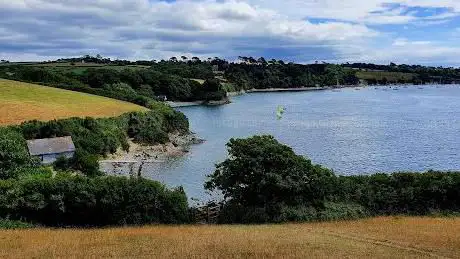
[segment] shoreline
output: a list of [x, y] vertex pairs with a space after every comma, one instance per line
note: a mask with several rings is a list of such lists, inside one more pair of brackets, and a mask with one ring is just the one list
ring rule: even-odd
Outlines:
[[204, 104], [206, 102], [204, 101], [200, 101], [184, 102], [166, 101], [165, 103], [173, 108], [185, 107], [194, 106], [199, 106]]
[[328, 90], [336, 88], [345, 88], [343, 87], [303, 87], [299, 88], [277, 88], [257, 89], [251, 89], [246, 91], [247, 93], [270, 92], [294, 92], [311, 91], [315, 91]]
[[170, 141], [164, 144], [144, 145], [135, 143], [131, 140], [128, 141], [129, 147], [129, 151], [125, 151], [120, 148], [116, 153], [108, 155], [105, 159], [99, 161], [99, 166], [100, 170], [108, 175], [112, 175], [136, 177], [142, 176], [142, 169], [145, 164], [165, 163], [168, 159], [181, 157], [188, 153], [191, 146], [203, 143], [205, 141], [199, 138], [193, 133], [182, 135], [175, 133], [174, 134], [170, 133], [169, 136]]
[[[227, 92], [227, 98], [238, 96], [250, 93], [264, 93], [287, 92], [300, 92], [317, 91], [336, 90], [348, 88], [356, 88], [379, 87], [386, 87], [390, 88], [396, 86], [409, 86], [422, 87], [428, 85], [438, 86], [441, 85], [460, 85], [458, 84], [427, 84], [423, 85], [407, 84], [402, 84], [372, 85], [362, 85], [360, 84], [356, 85], [344, 85], [336, 86], [314, 87], [288, 88], [276, 88], [258, 89], [254, 89], [244, 90], [233, 92]], [[206, 101], [201, 100], [201, 101], [182, 102], [170, 101], [164, 102], [174, 108], [186, 107], [206, 105]], [[211, 104], [208, 106], [225, 105], [231, 102], [225, 101], [214, 101], [216, 102]]]
[[[257, 89], [243, 90], [235, 92], [227, 92], [227, 97], [233, 97], [243, 95], [249, 93], [253, 93], [276, 92], [290, 92], [313, 91], [317, 91], [335, 89], [334, 87], [304, 87], [302, 88], [277, 88]], [[188, 107], [195, 106], [206, 105], [206, 101], [202, 100], [197, 101], [184, 102], [174, 101], [166, 101], [165, 103], [173, 108]], [[210, 101], [209, 107], [210, 106], [223, 105], [231, 103], [228, 100], [224, 100], [220, 101]], [[345, 88], [343, 87], [337, 87], [340, 88]], [[355, 87], [357, 86], [352, 86]]]

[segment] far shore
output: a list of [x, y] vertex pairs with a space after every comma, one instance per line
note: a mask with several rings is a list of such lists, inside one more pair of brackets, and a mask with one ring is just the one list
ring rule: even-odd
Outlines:
[[[374, 87], [379, 87], [386, 86], [391, 88], [393, 86], [402, 86], [413, 85], [411, 84], [389, 84], [387, 85], [345, 85], [335, 86], [313, 87], [286, 88], [277, 88], [257, 89], [253, 88], [253, 89], [237, 91], [235, 92], [227, 92], [227, 97], [233, 97], [243, 95], [249, 93], [258, 93], [281, 92], [294, 92], [315, 91], [332, 90], [336, 89], [351, 88]], [[205, 105], [203, 104], [207, 103], [203, 100], [198, 101], [185, 102], [171, 101], [164, 102], [169, 105], [173, 108], [185, 107]], [[417, 85], [420, 86], [425, 86], [423, 85]], [[449, 83], [445, 85], [450, 85]], [[227, 104], [226, 102], [222, 104]]]
[[[275, 92], [288, 92], [311, 91], [316, 91], [334, 89], [331, 87], [303, 87], [301, 88], [278, 88], [260, 89], [256, 89], [244, 90], [236, 92], [229, 92], [227, 93], [227, 97], [232, 97], [245, 94], [248, 93], [252, 93]], [[206, 103], [203, 99], [198, 101], [183, 102], [177, 101], [166, 101], [165, 103], [172, 107], [173, 108], [185, 107], [196, 106], [204, 105]], [[224, 103], [222, 104], [227, 104], [228, 102]]]
[[251, 89], [246, 91], [247, 93], [260, 92], [291, 92], [310, 91], [317, 91], [333, 89], [333, 87], [303, 87], [299, 88], [276, 88], [258, 89]]

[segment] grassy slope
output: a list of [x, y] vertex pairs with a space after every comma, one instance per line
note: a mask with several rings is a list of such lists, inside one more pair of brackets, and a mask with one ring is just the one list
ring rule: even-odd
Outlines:
[[460, 218], [392, 218], [388, 217], [346, 222], [252, 226], [164, 226], [86, 230], [66, 230], [44, 229], [0, 231], [0, 257], [5, 258], [38, 258], [67, 257], [80, 258], [85, 257], [100, 258], [105, 257], [128, 258], [246, 258], [250, 257], [263, 258], [308, 258], [315, 257], [346, 258], [414, 258], [443, 257], [460, 258]]
[[385, 77], [389, 81], [396, 81], [400, 79], [409, 80], [414, 79], [412, 78], [416, 75], [415, 74], [409, 73], [393, 72], [377, 71], [358, 71], [356, 75], [360, 79], [366, 79], [364, 80], [371, 79], [381, 80]]
[[72, 117], [109, 117], [132, 111], [141, 111], [147, 109], [137, 105], [108, 98], [43, 86], [7, 80], [0, 79], [0, 125], [4, 125], [17, 124], [25, 121], [37, 119], [38, 120], [48, 120]]

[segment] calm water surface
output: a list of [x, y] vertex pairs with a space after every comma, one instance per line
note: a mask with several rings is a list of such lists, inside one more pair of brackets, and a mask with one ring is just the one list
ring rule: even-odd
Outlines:
[[[206, 175], [212, 173], [216, 163], [223, 161], [228, 156], [225, 145], [231, 137], [247, 137], [258, 134], [272, 134], [280, 141], [292, 147], [298, 153], [309, 157], [312, 161], [333, 169], [337, 174], [367, 174], [379, 172], [408, 171], [424, 171], [429, 169], [448, 170], [460, 170], [460, 86], [425, 86], [421, 89], [415, 85], [406, 88], [400, 87], [398, 91], [387, 88], [344, 89], [339, 91], [294, 92], [284, 93], [255, 93], [233, 98], [233, 104], [217, 107], [186, 107], [178, 109], [189, 117], [192, 130], [207, 141], [203, 144], [194, 146], [189, 154], [181, 158], [145, 168], [144, 175], [163, 182], [170, 186], [183, 185], [189, 197], [203, 199], [207, 197], [203, 188]], [[277, 121], [275, 113], [278, 105], [284, 106], [286, 111], [282, 119]]]

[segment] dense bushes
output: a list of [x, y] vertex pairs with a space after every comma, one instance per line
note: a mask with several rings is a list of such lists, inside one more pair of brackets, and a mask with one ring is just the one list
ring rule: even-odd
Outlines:
[[254, 223], [351, 219], [374, 215], [395, 215], [400, 214], [423, 215], [438, 213], [460, 213], [460, 173], [452, 172], [441, 172], [378, 174], [367, 176], [336, 176], [329, 170], [313, 164], [305, 158], [296, 155], [291, 148], [281, 144], [269, 136], [256, 136], [248, 139], [232, 139], [227, 145], [229, 149], [229, 158], [217, 166], [217, 170], [211, 175], [205, 187], [210, 190], [218, 189], [224, 196], [220, 221], [227, 223]]
[[127, 132], [129, 137], [133, 138], [136, 142], [147, 143], [164, 143], [169, 140], [167, 132], [163, 126], [162, 128], [163, 120], [164, 118], [155, 113], [144, 114], [140, 113], [132, 113], [128, 115], [128, 128]]
[[11, 129], [5, 128], [0, 128], [0, 179], [7, 179], [13, 177], [17, 175], [20, 168], [24, 168], [31, 167], [37, 163], [29, 156], [25, 140], [22, 135], [18, 132]]
[[325, 202], [319, 206], [304, 205], [290, 206], [280, 204], [279, 203], [275, 211], [272, 207], [265, 207], [245, 206], [232, 202], [228, 202], [223, 205], [218, 221], [221, 223], [270, 223], [297, 222], [327, 221], [336, 220], [346, 220], [363, 218], [371, 215], [371, 213], [362, 205], [350, 203], [345, 203]]
[[36, 178], [0, 181], [0, 217], [53, 226], [93, 226], [160, 223], [184, 223], [189, 222], [187, 198], [182, 189], [170, 190], [158, 182], [142, 179], [131, 179], [119, 177], [104, 177], [90, 178], [64, 175], [53, 178]]
[[0, 219], [0, 229], [24, 229], [37, 227], [37, 226], [32, 224], [20, 221], [14, 220], [4, 219]]
[[440, 172], [430, 171], [425, 173], [405, 173], [383, 174], [377, 174], [369, 176], [344, 176], [338, 177], [337, 184], [334, 195], [336, 199], [353, 202], [361, 204], [370, 210], [373, 214], [412, 214], [421, 215], [436, 212], [448, 211], [455, 212], [460, 212], [460, 173], [454, 172]]

